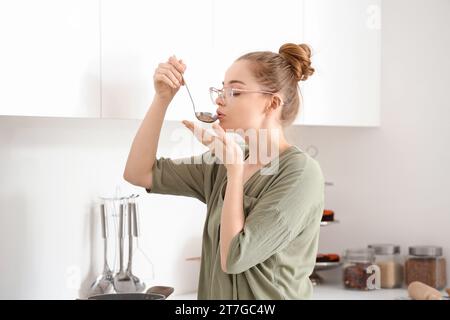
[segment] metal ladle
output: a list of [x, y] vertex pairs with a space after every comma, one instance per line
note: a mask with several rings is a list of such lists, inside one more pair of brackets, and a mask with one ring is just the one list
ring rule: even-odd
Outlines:
[[115, 291], [119, 293], [136, 292], [136, 288], [133, 279], [129, 277], [128, 273], [124, 269], [124, 226], [124, 204], [120, 204], [119, 229], [119, 269], [118, 273], [114, 277], [114, 287]]
[[197, 112], [195, 106], [192, 96], [185, 80], [183, 76], [182, 78], [183, 82], [185, 87], [186, 87], [188, 93], [191, 101], [192, 102], [193, 110], [195, 115], [198, 120], [207, 123], [211, 123], [217, 120], [218, 118], [216, 114], [213, 115], [212, 113], [208, 112]]
[[101, 205], [101, 218], [102, 236], [104, 244], [104, 265], [103, 272], [96, 280], [92, 285], [90, 291], [90, 295], [101, 294], [106, 294], [114, 292], [113, 281], [113, 274], [108, 264], [107, 259], [107, 240], [108, 236], [107, 231], [107, 219], [105, 209], [105, 205], [103, 202]]
[[133, 247], [133, 236], [138, 236], [137, 217], [136, 202], [132, 201], [128, 212], [129, 216], [128, 217], [128, 225], [129, 247], [129, 259], [127, 268], [126, 272], [127, 276], [131, 278], [133, 281], [136, 292], [140, 292], [144, 291], [145, 287], [145, 283], [144, 283], [136, 276], [132, 274], [132, 269]]

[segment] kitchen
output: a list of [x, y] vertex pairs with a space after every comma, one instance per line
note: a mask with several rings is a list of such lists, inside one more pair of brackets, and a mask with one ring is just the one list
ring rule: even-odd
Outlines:
[[[134, 273], [142, 278], [148, 287], [161, 285], [176, 288], [169, 299], [196, 299], [200, 263], [195, 257], [200, 257], [205, 205], [196, 199], [150, 194], [124, 181], [123, 172], [132, 140], [150, 100], [154, 62], [144, 57], [154, 49], [154, 44], [144, 40], [148, 30], [155, 30], [156, 13], [140, 9], [144, 1], [133, 1], [122, 7], [123, 1], [18, 1], [30, 9], [1, 0], [1, 37], [12, 49], [1, 52], [0, 135], [0, 206], [1, 256], [0, 299], [75, 299], [88, 297], [93, 282], [103, 269], [103, 249], [99, 211], [100, 197], [139, 194], [140, 236], [134, 257]], [[287, 37], [304, 34], [303, 41], [319, 48], [330, 41], [339, 53], [339, 68], [321, 74], [319, 66], [329, 66], [330, 55], [317, 53], [317, 75], [311, 77], [311, 89], [305, 88], [305, 108], [299, 120], [285, 132], [290, 140], [319, 161], [326, 180], [325, 204], [339, 222], [320, 229], [319, 253], [336, 253], [342, 260], [345, 250], [380, 243], [392, 243], [399, 246], [401, 256], [405, 259], [411, 246], [432, 245], [442, 248], [444, 258], [450, 259], [450, 202], [446, 187], [450, 177], [448, 142], [450, 110], [447, 93], [450, 82], [450, 3], [446, 0], [413, 0], [365, 1], [354, 10], [368, 19], [369, 27], [359, 30], [352, 23], [342, 24], [343, 16], [354, 11], [342, 9], [355, 4], [352, 0], [339, 1], [341, 5], [324, 1], [314, 2], [330, 6], [342, 15], [336, 15], [320, 6], [300, 1], [285, 1], [306, 13], [304, 19], [283, 21], [288, 25], [295, 24]], [[206, 70], [200, 69], [201, 59], [194, 55], [202, 50], [185, 39], [166, 41], [158, 54], [164, 56], [185, 51], [192, 70], [212, 73], [207, 80], [198, 76], [189, 82], [191, 88], [217, 84], [231, 58], [236, 56], [240, 48], [225, 52], [227, 33], [240, 29], [221, 30], [235, 10], [215, 0], [213, 19], [209, 15], [187, 31], [210, 40], [209, 23], [214, 19], [215, 59], [224, 62]], [[158, 155], [176, 158], [200, 153], [205, 150], [180, 123], [182, 119], [194, 120], [188, 95], [182, 91], [169, 110], [160, 135]], [[363, 291], [344, 289], [343, 270], [342, 266], [331, 270], [317, 271], [323, 282], [314, 287], [313, 299], [407, 299], [406, 283], [400, 288]], [[56, 6], [61, 15], [42, 25], [32, 12], [46, 13], [40, 6]], [[180, 17], [187, 24], [192, 17], [183, 15], [194, 4], [181, 4]], [[276, 50], [281, 43], [279, 39], [268, 39], [267, 50]], [[35, 33], [36, 39], [28, 35], [31, 26], [40, 26]], [[313, 17], [322, 17], [327, 24], [314, 23]], [[177, 31], [169, 29], [167, 37], [176, 37]], [[128, 22], [127, 26], [119, 23], [118, 14]], [[357, 71], [369, 63], [370, 67], [362, 74]], [[67, 27], [55, 31], [54, 25], [59, 23]], [[308, 32], [325, 36], [307, 38]], [[322, 95], [313, 90], [318, 87], [323, 88]], [[280, 15], [287, 9], [276, 6]], [[349, 36], [347, 27], [357, 31]], [[353, 36], [364, 40], [355, 44]], [[444, 272], [450, 277], [449, 263]], [[52, 37], [41, 36], [50, 30]], [[110, 264], [118, 258], [113, 253]], [[249, 0], [249, 9], [256, 4]]]

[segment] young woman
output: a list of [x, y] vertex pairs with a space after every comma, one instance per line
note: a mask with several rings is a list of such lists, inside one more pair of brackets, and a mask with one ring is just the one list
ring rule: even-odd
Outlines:
[[[312, 287], [309, 277], [314, 268], [318, 244], [320, 222], [324, 206], [324, 180], [319, 164], [306, 153], [286, 140], [283, 129], [292, 123], [298, 113], [300, 103], [298, 82], [305, 80], [314, 72], [310, 62], [311, 51], [307, 45], [287, 43], [279, 48], [279, 53], [267, 52], [251, 52], [237, 59], [226, 72], [222, 89], [209, 89], [216, 103], [219, 121], [212, 126], [216, 135], [208, 135], [192, 122], [183, 121], [184, 125], [193, 132], [199, 140], [211, 149], [207, 152], [178, 161], [162, 157], [156, 160], [156, 154], [160, 131], [167, 107], [183, 83], [182, 76], [186, 68], [183, 62], [174, 57], [159, 65], [154, 74], [155, 97], [133, 141], [123, 177], [132, 184], [146, 188], [147, 192], [194, 197], [207, 204], [207, 213], [203, 235], [200, 276], [198, 290], [198, 299], [306, 299], [311, 297]], [[226, 134], [227, 130], [239, 130], [246, 143], [243, 148]], [[262, 152], [268, 149], [272, 152]]]

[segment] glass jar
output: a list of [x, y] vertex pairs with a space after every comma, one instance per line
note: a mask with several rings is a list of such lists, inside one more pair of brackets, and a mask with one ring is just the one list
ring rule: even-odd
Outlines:
[[375, 263], [380, 269], [380, 287], [388, 289], [401, 287], [403, 283], [403, 259], [400, 254], [400, 246], [391, 244], [374, 244], [367, 246], [373, 249], [375, 254]]
[[344, 284], [345, 288], [349, 289], [362, 290], [369, 290], [374, 289], [377, 287], [372, 285], [371, 279], [373, 275], [375, 258], [374, 250], [370, 248], [363, 248], [359, 249], [350, 249], [346, 250], [344, 254], [343, 277]]
[[408, 285], [412, 282], [419, 281], [437, 289], [440, 290], [444, 288], [446, 284], [446, 261], [442, 254], [443, 252], [442, 247], [434, 246], [414, 246], [409, 248], [409, 255], [405, 264], [405, 275], [406, 285]]

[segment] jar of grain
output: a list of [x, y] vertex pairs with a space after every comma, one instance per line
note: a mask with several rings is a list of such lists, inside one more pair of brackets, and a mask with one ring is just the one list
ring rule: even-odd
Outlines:
[[373, 244], [368, 247], [373, 249], [375, 253], [375, 264], [380, 268], [381, 282], [380, 286], [387, 289], [398, 288], [402, 286], [403, 282], [403, 265], [404, 261], [400, 254], [400, 248], [398, 245], [388, 244]]
[[442, 254], [443, 254], [442, 247], [434, 246], [414, 246], [409, 248], [409, 255], [405, 264], [405, 275], [406, 285], [408, 285], [412, 282], [419, 281], [437, 289], [440, 290], [444, 288], [446, 284], [446, 261]]
[[[379, 268], [374, 264], [375, 260], [374, 250], [369, 248], [363, 248], [361, 249], [350, 249], [346, 250], [344, 255], [343, 278], [345, 288], [349, 289], [364, 290], [371, 290], [379, 287]], [[377, 280], [374, 285], [373, 279]]]

